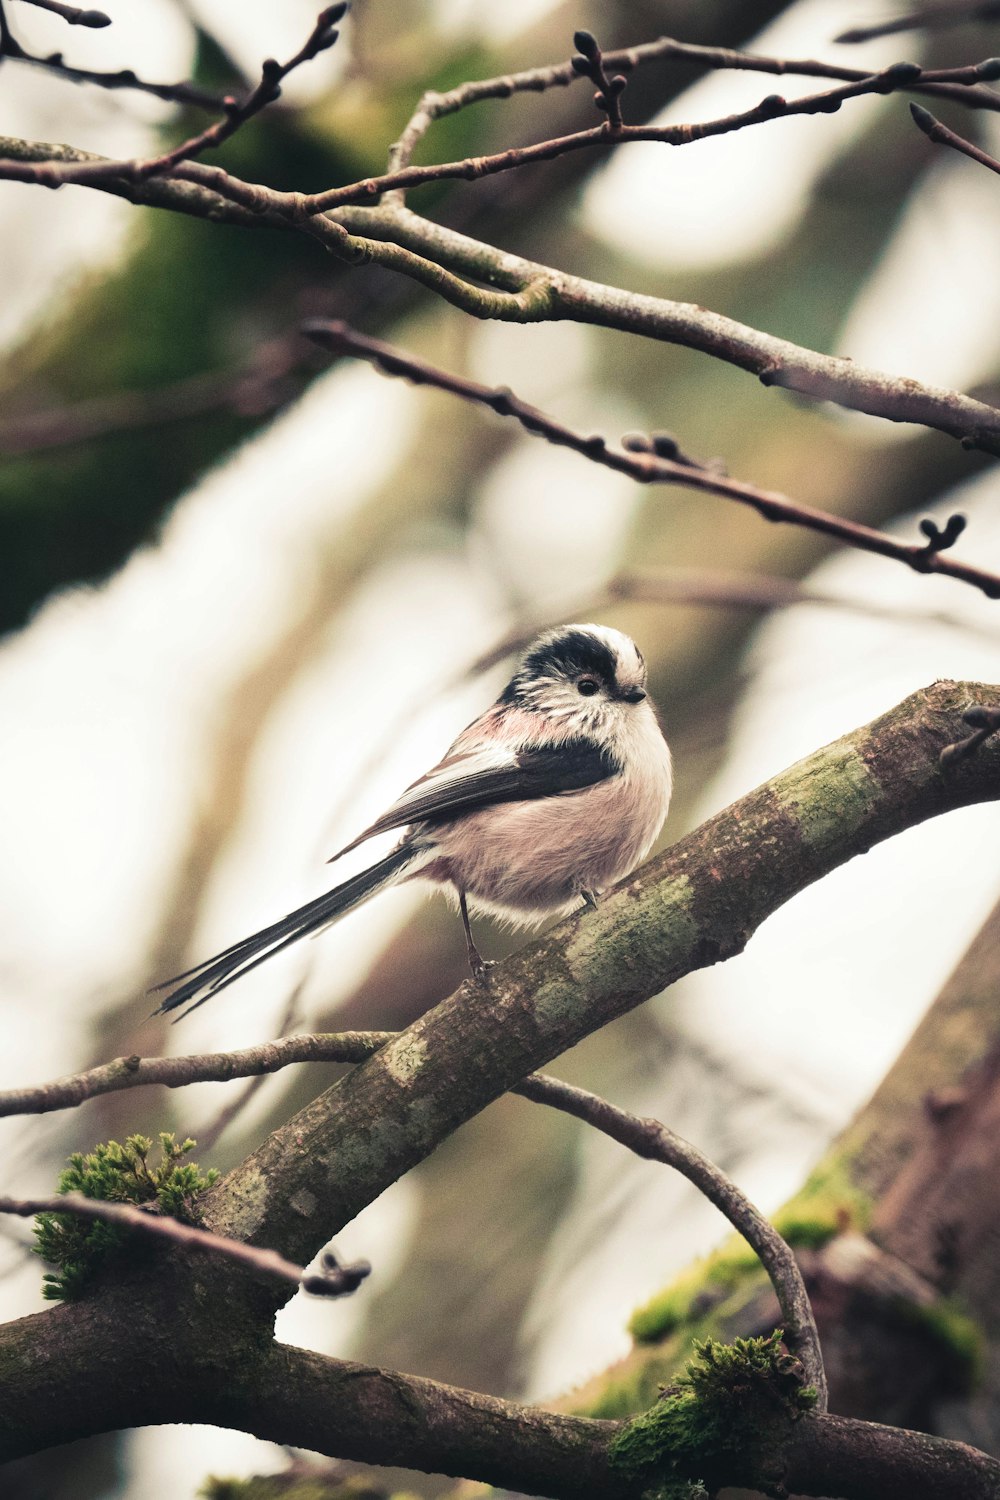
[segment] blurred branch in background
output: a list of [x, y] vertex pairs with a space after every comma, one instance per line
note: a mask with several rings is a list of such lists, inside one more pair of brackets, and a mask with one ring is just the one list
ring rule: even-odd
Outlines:
[[156, 427], [218, 412], [228, 412], [239, 417], [260, 416], [281, 410], [300, 395], [311, 375], [327, 364], [311, 354], [298, 335], [289, 335], [264, 342], [242, 366], [234, 370], [205, 372], [159, 388], [100, 396], [47, 410], [0, 415], [0, 453], [11, 455], [27, 454], [79, 443], [125, 431]]
[[996, 0], [947, 0], [947, 3], [927, 5], [890, 20], [869, 25], [854, 27], [839, 34], [835, 39], [839, 43], [856, 44], [889, 35], [912, 30], [941, 29], [974, 21], [988, 22], [1000, 19], [1000, 3]]

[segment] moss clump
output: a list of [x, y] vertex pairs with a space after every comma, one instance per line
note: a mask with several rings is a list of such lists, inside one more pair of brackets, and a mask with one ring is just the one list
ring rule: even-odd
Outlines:
[[640, 1343], [656, 1343], [699, 1317], [761, 1269], [754, 1253], [742, 1240], [734, 1236], [711, 1255], [700, 1261], [633, 1313], [628, 1326], [633, 1338]]
[[[219, 1177], [214, 1169], [202, 1175], [196, 1163], [183, 1161], [196, 1143], [190, 1139], [178, 1143], [170, 1132], [159, 1134], [160, 1160], [154, 1164], [148, 1161], [153, 1142], [142, 1135], [129, 1136], [123, 1144], [115, 1141], [98, 1144], [91, 1153], [73, 1153], [59, 1180], [59, 1193], [75, 1192], [94, 1199], [131, 1204], [157, 1203], [162, 1212], [187, 1222], [196, 1222], [196, 1198]], [[129, 1239], [130, 1230], [70, 1213], [49, 1212], [36, 1216], [34, 1253], [58, 1269], [43, 1276], [43, 1295], [50, 1300], [75, 1300], [81, 1295], [99, 1266]]]
[[[611, 1464], [634, 1480], [646, 1483], [646, 1492], [660, 1500], [691, 1500], [706, 1483], [712, 1487], [732, 1478], [766, 1483], [769, 1475], [780, 1471], [780, 1446], [790, 1424], [815, 1405], [816, 1391], [801, 1383], [801, 1367], [782, 1344], [782, 1329], [765, 1338], [736, 1339], [731, 1345], [709, 1341], [696, 1345], [696, 1357], [653, 1407], [628, 1423], [610, 1445]], [[741, 1474], [732, 1475], [732, 1459], [740, 1455]]]
[[[763, 1272], [754, 1253], [742, 1239], [733, 1234], [719, 1249], [684, 1273], [632, 1314], [628, 1330], [639, 1344], [657, 1343], [680, 1329], [691, 1326], [737, 1288]], [[842, 1161], [834, 1160], [819, 1166], [796, 1195], [774, 1218], [774, 1226], [791, 1247], [818, 1250], [847, 1228], [866, 1229], [870, 1216], [870, 1201], [854, 1186]]]
[[774, 1218], [774, 1225], [791, 1246], [818, 1249], [848, 1228], [863, 1232], [867, 1230], [871, 1216], [871, 1201], [852, 1181], [847, 1165], [842, 1158], [835, 1157], [822, 1162], [809, 1177], [801, 1189]]
[[984, 1332], [953, 1298], [941, 1298], [928, 1306], [901, 1300], [894, 1307], [904, 1322], [920, 1330], [941, 1351], [940, 1370], [949, 1391], [961, 1396], [971, 1395], [982, 1379], [985, 1356]]

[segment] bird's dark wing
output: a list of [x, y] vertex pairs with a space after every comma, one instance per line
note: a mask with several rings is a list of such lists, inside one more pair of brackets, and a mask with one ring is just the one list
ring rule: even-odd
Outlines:
[[495, 743], [450, 754], [410, 788], [380, 817], [334, 858], [376, 835], [417, 822], [440, 822], [495, 803], [538, 799], [576, 791], [620, 773], [620, 764], [605, 750], [586, 739], [572, 739], [514, 751]]

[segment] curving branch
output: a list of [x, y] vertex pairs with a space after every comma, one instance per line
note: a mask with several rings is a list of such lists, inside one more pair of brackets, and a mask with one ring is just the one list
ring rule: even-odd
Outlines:
[[795, 1254], [782, 1237], [734, 1183], [692, 1144], [654, 1119], [637, 1117], [590, 1092], [543, 1074], [533, 1074], [513, 1090], [527, 1099], [553, 1107], [579, 1119], [619, 1142], [640, 1157], [668, 1164], [693, 1184], [721, 1213], [754, 1250], [767, 1273], [781, 1309], [785, 1339], [802, 1363], [806, 1384], [815, 1387], [818, 1411], [827, 1410], [827, 1383], [815, 1320]]
[[[826, 1381], [815, 1322], [794, 1254], [775, 1229], [726, 1175], [695, 1147], [654, 1119], [640, 1119], [591, 1093], [542, 1074], [533, 1074], [512, 1090], [527, 1099], [568, 1113], [606, 1134], [640, 1156], [672, 1166], [705, 1194], [757, 1254], [771, 1281], [782, 1312], [787, 1340], [802, 1362], [807, 1382], [816, 1387], [820, 1410], [825, 1409]], [[70, 1107], [107, 1093], [159, 1083], [176, 1088], [207, 1081], [229, 1081], [241, 1076], [259, 1079], [286, 1066], [305, 1061], [360, 1063], [400, 1035], [396, 1032], [297, 1035], [237, 1052], [168, 1058], [126, 1058], [35, 1088], [0, 1093], [0, 1115], [39, 1113]], [[30, 1214], [67, 1208], [87, 1214], [91, 1199], [70, 1195], [18, 1205], [14, 1200], [0, 1198], [0, 1212]], [[120, 1210], [118, 1205], [97, 1204], [91, 1215], [148, 1229], [151, 1216], [139, 1209]], [[174, 1235], [180, 1243], [202, 1243], [205, 1248], [233, 1246], [240, 1242], [202, 1233], [200, 1239]], [[160, 1217], [152, 1220], [153, 1231], [170, 1235], [174, 1221]], [[254, 1265], [253, 1256], [272, 1253], [250, 1251], [243, 1258]]]

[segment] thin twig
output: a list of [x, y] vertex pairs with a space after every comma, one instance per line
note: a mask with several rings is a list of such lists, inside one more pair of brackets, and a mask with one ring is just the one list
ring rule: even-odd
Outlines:
[[826, 1411], [827, 1384], [816, 1324], [802, 1275], [790, 1246], [735, 1184], [694, 1146], [656, 1120], [632, 1115], [598, 1096], [547, 1075], [533, 1074], [513, 1091], [535, 1102], [545, 1104], [570, 1114], [606, 1134], [642, 1158], [656, 1160], [674, 1168], [708, 1198], [752, 1248], [768, 1275], [781, 1308], [785, 1337], [802, 1363], [807, 1383], [817, 1388], [817, 1410]]
[[[132, 89], [146, 93], [165, 101], [217, 111], [223, 108], [224, 97], [205, 90], [188, 81], [169, 84], [158, 84], [142, 79], [131, 68], [114, 71], [96, 70], [76, 67], [66, 62], [61, 51], [44, 56], [28, 52], [13, 35], [3, 9], [0, 3], [0, 61], [8, 60], [44, 69], [75, 83], [88, 83], [111, 90]], [[103, 14], [97, 11], [79, 11], [80, 16], [96, 17]], [[75, 24], [98, 24], [78, 20]], [[44, 8], [55, 9], [55, 5], [49, 4]]]
[[0, 1117], [27, 1114], [38, 1114], [75, 1107], [87, 1100], [113, 1092], [157, 1084], [172, 1088], [205, 1081], [222, 1081], [272, 1073], [294, 1063], [312, 1061], [355, 1063], [363, 1061], [392, 1037], [395, 1033], [351, 1032], [286, 1037], [235, 1052], [144, 1059], [134, 1054], [37, 1087], [0, 1091]]
[[140, 1231], [184, 1247], [205, 1250], [243, 1264], [261, 1273], [279, 1278], [315, 1295], [335, 1297], [354, 1291], [370, 1270], [366, 1262], [340, 1267], [331, 1251], [324, 1256], [324, 1273], [308, 1275], [304, 1269], [272, 1250], [260, 1249], [183, 1222], [154, 1210], [127, 1204], [94, 1199], [74, 1192], [50, 1197], [22, 1199], [0, 1196], [0, 1213], [26, 1218], [45, 1213], [69, 1213]]
[[18, 164], [0, 163], [0, 176], [22, 181], [32, 181], [52, 189], [68, 184], [93, 185], [105, 178], [122, 178], [138, 183], [168, 175], [183, 163], [188, 163], [207, 150], [217, 148], [280, 96], [282, 83], [290, 73], [332, 46], [340, 35], [335, 25], [349, 9], [345, 0], [321, 11], [304, 45], [284, 64], [268, 58], [262, 65], [260, 81], [242, 102], [229, 95], [221, 101], [223, 118], [166, 152], [151, 158], [113, 161], [48, 161], [35, 164], [26, 177], [23, 170], [3, 170]]
[[[580, 80], [572, 61], [464, 83], [446, 92], [426, 91], [399, 138], [390, 149], [388, 168], [390, 175], [410, 165], [415, 148], [435, 121], [485, 100], [504, 100], [523, 92], [544, 92], [552, 88], [567, 87]], [[866, 70], [844, 67], [813, 59], [785, 59], [681, 42], [665, 36], [651, 42], [603, 54], [604, 66], [626, 74], [642, 65], [660, 61], [682, 61], [707, 69], [750, 71], [779, 76], [820, 77], [858, 84], [871, 76]], [[952, 98], [970, 106], [1000, 110], [1000, 96], [982, 86], [983, 74], [973, 77], [967, 69], [922, 71], [907, 87], [923, 93]]]
[[210, 148], [214, 149], [229, 139], [246, 123], [280, 96], [282, 83], [295, 70], [333, 46], [339, 37], [337, 26], [349, 8], [348, 0], [341, 0], [320, 12], [306, 40], [298, 51], [284, 64], [268, 58], [262, 65], [259, 83], [241, 103], [230, 97], [224, 101], [225, 118], [150, 162], [140, 164], [140, 176], [160, 175], [183, 161], [188, 161]]
[[768, 521], [792, 524], [827, 535], [856, 548], [892, 558], [921, 573], [938, 573], [972, 585], [991, 598], [1000, 598], [1000, 575], [951, 560], [930, 544], [903, 543], [875, 529], [793, 501], [784, 495], [721, 476], [708, 468], [658, 456], [656, 439], [630, 438], [629, 451], [609, 447], [603, 436], [579, 434], [504, 388], [493, 388], [452, 374], [385, 343], [360, 334], [343, 322], [314, 320], [303, 326], [305, 332], [329, 349], [366, 359], [387, 375], [438, 388], [518, 422], [526, 431], [558, 446], [567, 447], [590, 460], [640, 482], [688, 486], [748, 506]]
[[106, 13], [95, 9], [85, 9], [62, 3], [62, 0], [24, 0], [22, 1], [53, 13], [71, 25], [79, 25], [89, 28], [100, 29], [112, 24], [111, 19]]
[[[226, 141], [241, 125], [278, 97], [280, 81], [294, 68], [323, 49], [314, 42], [317, 35], [329, 47], [337, 32], [318, 23], [310, 40], [287, 65], [265, 62], [260, 83], [245, 102], [224, 99], [225, 118], [156, 158], [91, 162], [46, 161], [30, 166], [0, 160], [0, 176], [53, 188], [68, 184], [95, 185], [108, 178], [139, 182], [165, 174], [206, 186], [255, 211], [269, 210], [287, 213], [296, 221], [303, 215], [316, 216], [347, 205], [371, 203], [403, 189], [446, 180], [475, 180], [561, 157], [582, 149], [611, 149], [628, 143], [655, 142], [678, 146], [794, 116], [837, 112], [846, 100], [872, 94], [883, 94], [916, 88], [925, 76], [917, 64], [903, 62], [793, 101], [772, 93], [751, 108], [709, 121], [671, 125], [626, 125], [609, 118], [605, 124], [551, 139], [482, 156], [422, 166], [409, 165], [315, 194], [287, 192], [244, 181], [223, 169], [202, 166], [193, 159]], [[1000, 78], [1000, 60], [990, 58], [984, 63], [927, 76], [968, 84]]]
[[910, 110], [913, 119], [917, 126], [932, 142], [947, 145], [1000, 175], [1000, 161], [946, 126], [925, 108], [911, 101]]

